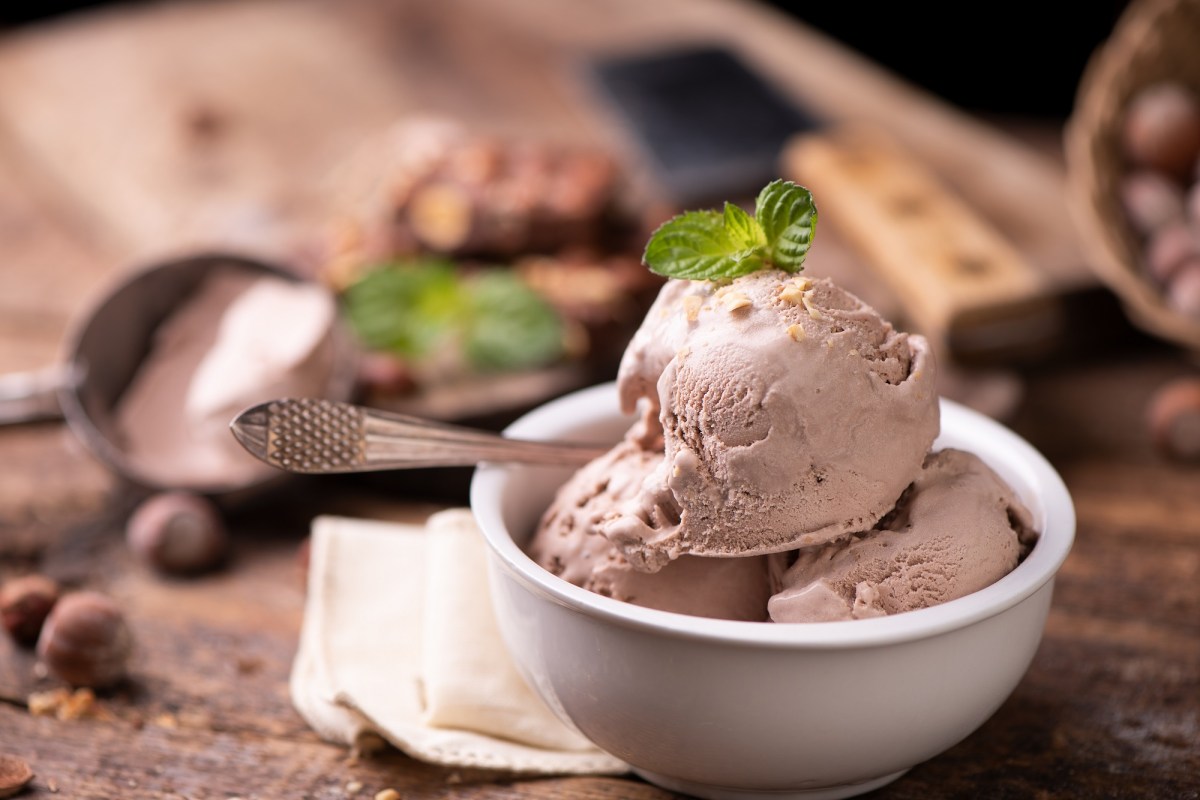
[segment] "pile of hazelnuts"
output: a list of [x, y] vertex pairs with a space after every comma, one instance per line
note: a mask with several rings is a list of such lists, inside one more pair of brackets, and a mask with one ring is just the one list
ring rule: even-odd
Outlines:
[[32, 574], [8, 580], [0, 589], [0, 622], [19, 645], [35, 646], [39, 658], [52, 673], [74, 686], [102, 689], [114, 686], [124, 678], [133, 643], [131, 631], [119, 606], [107, 595], [94, 591], [72, 591], [64, 593], [56, 582], [42, 575]]
[[[51, 673], [73, 686], [107, 690], [125, 679], [134, 639], [121, 607], [108, 596], [95, 590], [64, 591], [57, 582], [41, 574], [30, 574], [10, 579], [0, 586], [0, 623], [17, 645], [36, 648], [37, 656]], [[134, 557], [159, 573], [174, 575], [198, 574], [218, 567], [228, 554], [228, 534], [218, 510], [208, 498], [181, 491], [160, 493], [147, 498], [130, 516], [126, 525], [126, 541]]]
[[1176, 311], [1200, 319], [1200, 93], [1178, 81], [1162, 81], [1146, 85], [1131, 96], [1122, 118], [1121, 145], [1125, 171], [1120, 182], [1120, 200], [1126, 215], [1143, 248], [1143, 266], [1151, 281], [1161, 289], [1167, 305]]

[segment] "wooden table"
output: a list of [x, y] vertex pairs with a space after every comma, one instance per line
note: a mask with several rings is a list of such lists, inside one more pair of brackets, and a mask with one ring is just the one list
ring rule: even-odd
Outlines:
[[[639, 162], [617, 125], [581, 88], [575, 70], [580, 54], [711, 38], [736, 46], [790, 91], [831, 117], [890, 117], [894, 131], [1062, 285], [1088, 282], [1062, 208], [1061, 169], [1053, 160], [1025, 155], [1005, 139], [862, 63], [812, 32], [760, 8], [722, 1], [562, 3], [545, 0], [349, 3], [257, 0], [118, 8], [11, 33], [0, 49], [0, 371], [32, 369], [54, 361], [67, 324], [115, 274], [149, 258], [213, 243], [287, 256], [325, 212], [322, 176], [369, 132], [415, 111], [450, 114], [502, 132], [582, 139], [613, 147]], [[290, 706], [287, 685], [304, 599], [295, 552], [316, 512], [411, 520], [463, 499], [457, 485], [398, 500], [377, 484], [356, 480], [304, 482], [233, 518], [239, 536], [230, 569], [191, 581], [164, 580], [133, 563], [122, 543], [125, 494], [58, 424], [0, 430], [0, 579], [37, 568], [70, 584], [107, 590], [126, 608], [139, 643], [129, 684], [100, 699], [101, 717], [65, 721], [28, 712], [29, 694], [57, 685], [36, 672], [34, 656], [0, 637], [0, 750], [27, 758], [38, 774], [26, 796], [86, 798], [342, 798], [353, 781], [365, 797], [392, 786], [405, 798], [449, 797], [644, 798], [672, 796], [633, 778], [513, 779], [502, 774], [435, 768], [391, 751], [359, 759], [314, 735]], [[1198, 797], [1200, 785], [1200, 468], [1165, 462], [1153, 452], [1141, 420], [1146, 399], [1164, 380], [1196, 370], [1185, 354], [1137, 339], [1123, 350], [1085, 349], [1069, 359], [1023, 367], [1027, 394], [1011, 423], [1060, 469], [1078, 505], [1078, 541], [1060, 576], [1043, 643], [1026, 678], [992, 719], [966, 740], [878, 793], [877, 797]], [[1013, 192], [1039, 198], [1027, 205], [1011, 202]]]

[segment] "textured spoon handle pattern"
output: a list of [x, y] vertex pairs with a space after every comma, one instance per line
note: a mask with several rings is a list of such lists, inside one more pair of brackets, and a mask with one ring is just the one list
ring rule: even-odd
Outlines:
[[439, 466], [470, 466], [482, 461], [491, 461], [570, 466], [581, 465], [607, 449], [598, 445], [508, 439], [497, 434], [323, 399], [301, 398], [275, 400], [249, 408], [231, 422], [232, 433], [251, 454], [271, 465], [293, 473], [322, 474]]

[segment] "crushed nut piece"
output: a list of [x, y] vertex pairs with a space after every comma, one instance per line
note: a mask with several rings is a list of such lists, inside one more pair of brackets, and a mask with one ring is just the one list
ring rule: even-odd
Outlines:
[[401, 800], [401, 795], [394, 789], [389, 788], [379, 792], [374, 796], [374, 800]]
[[750, 306], [751, 302], [750, 298], [745, 294], [741, 292], [730, 292], [721, 297], [722, 302], [726, 309], [731, 312]]
[[35, 716], [52, 716], [56, 710], [64, 701], [68, 693], [65, 689], [59, 689], [31, 693], [26, 701], [29, 712]]
[[364, 732], [357, 736], [350, 751], [348, 760], [350, 764], [357, 764], [362, 758], [368, 758], [386, 748], [386, 743], [379, 735], [369, 732]]
[[806, 337], [806, 333], [803, 327], [798, 324], [793, 324], [786, 329], [788, 334], [794, 341], [803, 341]]
[[81, 688], [72, 692], [64, 688], [60, 688], [42, 692], [35, 692], [28, 697], [27, 706], [31, 714], [38, 716], [53, 716], [62, 722], [87, 718], [112, 718], [110, 714], [96, 703], [93, 691], [88, 688]]
[[793, 283], [788, 283], [781, 288], [778, 295], [781, 300], [797, 305], [803, 303], [804, 290]]
[[676, 359], [682, 360], [686, 358], [691, 352], [689, 347], [685, 346], [676, 352]]
[[859, 351], [856, 349], [851, 349], [848, 353], [849, 356], [855, 357], [859, 355]]
[[178, 720], [174, 715], [168, 712], [163, 712], [156, 716], [153, 721], [156, 726], [166, 728], [173, 729], [178, 728]]
[[352, 780], [347, 783], [345, 787], [345, 793], [352, 796], [358, 794], [363, 789], [363, 785], [360, 781]]
[[683, 298], [683, 305], [686, 317], [688, 322], [695, 322], [697, 318], [702, 305], [703, 299], [698, 295], [689, 295]]
[[416, 236], [425, 244], [441, 250], [453, 250], [466, 242], [471, 232], [472, 222], [472, 204], [463, 189], [448, 183], [435, 183], [423, 188], [412, 196], [409, 207], [408, 220]]
[[812, 302], [811, 291], [804, 291], [802, 298], [802, 302], [807, 310], [810, 317], [814, 319], [820, 320], [825, 318], [820, 311]]

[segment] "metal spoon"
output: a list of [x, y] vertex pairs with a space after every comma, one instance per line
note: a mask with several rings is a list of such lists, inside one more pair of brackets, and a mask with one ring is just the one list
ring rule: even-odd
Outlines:
[[346, 473], [422, 467], [471, 466], [483, 461], [490, 461], [559, 466], [579, 466], [607, 451], [608, 447], [592, 444], [530, 441], [506, 438], [497, 434], [324, 399], [285, 399], [255, 405], [240, 413], [230, 424], [231, 431], [246, 450], [259, 459], [285, 471], [308, 474]]
[[[227, 253], [204, 253], [157, 263], [131, 273], [118, 282], [78, 321], [68, 336], [65, 363], [35, 372], [0, 375], [0, 425], [63, 417], [74, 434], [89, 450], [118, 475], [133, 484], [149, 488], [195, 488], [211, 495], [243, 494], [279, 477], [270, 473], [250, 484], [237, 482], [199, 487], [177, 487], [143, 471], [127, 456], [117, 433], [115, 407], [151, 348], [154, 331], [216, 268], [236, 268], [297, 281], [304, 279], [281, 266]], [[354, 385], [357, 347], [346, 333], [338, 329], [335, 334], [335, 367], [324, 394], [335, 399], [350, 398]]]

